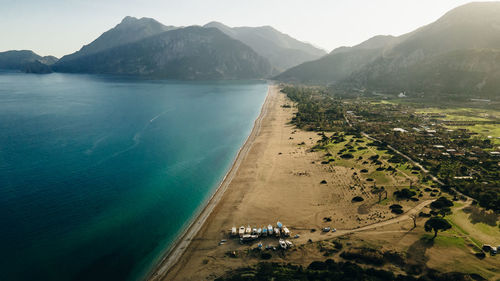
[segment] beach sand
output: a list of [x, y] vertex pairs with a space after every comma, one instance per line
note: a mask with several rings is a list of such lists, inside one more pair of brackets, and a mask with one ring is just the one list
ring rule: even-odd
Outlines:
[[[239, 155], [233, 167], [212, 200], [199, 218], [161, 264], [149, 280], [211, 280], [223, 275], [231, 269], [256, 263], [260, 260], [247, 254], [249, 249], [254, 248], [258, 242], [241, 245], [237, 239], [228, 237], [231, 227], [247, 226], [262, 227], [280, 221], [292, 230], [292, 235], [299, 234], [300, 238], [291, 240], [296, 244], [306, 244], [309, 238], [316, 241], [355, 231], [361, 228], [394, 218], [387, 207], [376, 203], [377, 196], [363, 190], [351, 188], [354, 184], [353, 175], [358, 169], [332, 165], [321, 165], [321, 159], [324, 153], [309, 151], [320, 138], [317, 133], [297, 130], [290, 122], [296, 109], [281, 105], [293, 105], [279, 89], [277, 85], [271, 85], [261, 114], [251, 135]], [[321, 228], [334, 225], [339, 231], [335, 233], [322, 233]], [[267, 238], [259, 240], [265, 245], [277, 245], [277, 238]], [[365, 203], [353, 204], [350, 199], [361, 194], [365, 199]], [[304, 263], [315, 258], [305, 256], [293, 261]], [[274, 253], [272, 261], [287, 261], [284, 257]], [[331, 217], [333, 221], [325, 222], [324, 217]], [[228, 240], [220, 246], [219, 242], [223, 239]], [[321, 180], [326, 180], [328, 184], [321, 184]], [[237, 258], [229, 257], [235, 253]]]

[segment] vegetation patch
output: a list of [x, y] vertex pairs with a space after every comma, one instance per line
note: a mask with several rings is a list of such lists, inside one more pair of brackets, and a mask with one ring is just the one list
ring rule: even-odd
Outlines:
[[364, 201], [364, 198], [360, 196], [356, 196], [352, 198], [352, 202], [360, 202]]

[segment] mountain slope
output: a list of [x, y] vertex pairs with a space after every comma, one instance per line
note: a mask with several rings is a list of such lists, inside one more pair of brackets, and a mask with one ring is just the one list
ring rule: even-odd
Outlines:
[[500, 48], [500, 2], [468, 3], [467, 4], [453, 9], [436, 21], [407, 34], [397, 37], [375, 37], [351, 48], [339, 48], [319, 60], [302, 64], [279, 75], [277, 79], [287, 81], [308, 82], [334, 84], [345, 89], [354, 88], [365, 88], [369, 90], [401, 92], [425, 92], [458, 95], [500, 96], [496, 86], [499, 79], [498, 52]]
[[23, 70], [29, 65], [36, 62], [47, 65], [52, 65], [57, 61], [57, 57], [49, 56], [42, 57], [30, 50], [11, 50], [13, 51], [0, 52], [0, 69]]
[[360, 69], [374, 60], [381, 55], [387, 46], [397, 41], [397, 38], [390, 36], [376, 36], [360, 44], [353, 47], [341, 47], [334, 50], [329, 54], [317, 60], [303, 63], [280, 74], [275, 78], [279, 80], [307, 83], [333, 83], [346, 78], [352, 73]]
[[[492, 3], [472, 3], [464, 5], [452, 10], [435, 22], [412, 32], [409, 36], [359, 71], [352, 74], [348, 81], [349, 83], [359, 85], [373, 89], [383, 89], [417, 91], [450, 91], [457, 93], [464, 92], [490, 95], [492, 89], [488, 87], [476, 87], [477, 81], [489, 80], [490, 72], [495, 73], [495, 68], [484, 59], [489, 57], [494, 61], [497, 56], [495, 50], [500, 50], [500, 2]], [[450, 72], [445, 74], [445, 69]], [[467, 72], [471, 79], [466, 76]], [[480, 75], [475, 79], [471, 78]], [[440, 69], [440, 73], [435, 72]]]
[[127, 44], [103, 50], [99, 52], [78, 57], [68, 60], [61, 60], [53, 66], [56, 71], [67, 72], [121, 74], [161, 78], [186, 79], [240, 79], [263, 78], [271, 74], [271, 67], [267, 61], [256, 53], [249, 47], [238, 41], [231, 38], [217, 29], [192, 26], [168, 31]]
[[212, 27], [220, 30], [229, 36], [240, 41], [249, 46], [259, 54], [269, 60], [273, 67], [275, 67], [278, 71], [282, 71], [291, 67], [307, 61], [314, 60], [327, 54], [324, 51], [315, 47], [310, 44], [299, 41], [269, 26], [257, 27], [230, 27], [218, 22], [211, 22], [203, 26], [207, 28]]
[[80, 50], [72, 54], [62, 57], [60, 61], [68, 61], [83, 56], [93, 54], [122, 45], [138, 41], [140, 40], [166, 31], [175, 29], [176, 27], [164, 25], [151, 18], [143, 18], [139, 19], [127, 16], [117, 25], [104, 33], [88, 45], [83, 46]]
[[[448, 93], [457, 96], [470, 96], [490, 98], [496, 97], [500, 97], [500, 49], [465, 49], [463, 50], [456, 50], [442, 54], [426, 58], [407, 67], [400, 68], [388, 75], [378, 75], [375, 79], [372, 72], [365, 70], [354, 75], [358, 81], [363, 81], [362, 85], [367, 86], [372, 89], [394, 92], [406, 91], [421, 92], [429, 92]], [[369, 70], [376, 72], [373, 66]]]

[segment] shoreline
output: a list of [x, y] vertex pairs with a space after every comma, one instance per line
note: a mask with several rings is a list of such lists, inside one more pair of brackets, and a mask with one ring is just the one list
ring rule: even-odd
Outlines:
[[262, 105], [259, 115], [255, 120], [251, 131], [243, 144], [238, 151], [230, 168], [221, 181], [217, 188], [201, 209], [188, 224], [184, 231], [179, 234], [172, 244], [167, 252], [162, 256], [160, 260], [146, 276], [143, 280], [162, 280], [167, 274], [171, 268], [175, 266], [190, 244], [193, 239], [198, 233], [214, 209], [220, 201], [237, 172], [240, 165], [246, 157], [261, 129], [262, 121], [267, 114], [269, 106], [271, 92], [274, 85], [272, 82], [268, 82], [268, 87], [266, 97]]

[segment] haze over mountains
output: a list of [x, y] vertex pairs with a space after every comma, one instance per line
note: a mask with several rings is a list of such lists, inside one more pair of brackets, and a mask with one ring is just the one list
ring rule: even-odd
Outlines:
[[166, 26], [152, 19], [125, 17], [121, 23], [75, 53], [63, 57], [59, 62], [54, 65], [53, 70], [61, 72], [72, 72], [122, 74], [162, 78], [187, 79], [232, 79], [265, 78], [278, 73], [288, 67], [309, 60], [321, 57], [325, 52], [310, 45], [294, 39], [270, 27], [249, 27], [231, 28], [219, 23], [213, 22], [202, 27], [180, 27]]
[[356, 46], [339, 48], [319, 60], [304, 63], [279, 74], [276, 79], [286, 81], [334, 84], [344, 87], [358, 87], [372, 90], [391, 91], [437, 92], [461, 94], [473, 94], [486, 97], [497, 96], [500, 83], [500, 67], [498, 55], [500, 48], [500, 3], [489, 2], [487, 3], [471, 3], [455, 8], [433, 23], [399, 37], [385, 36], [374, 37]]
[[207, 28], [212, 27], [220, 30], [229, 36], [244, 43], [249, 46], [259, 54], [267, 59], [280, 72], [301, 63], [319, 58], [327, 54], [325, 51], [315, 47], [310, 44], [299, 41], [287, 35], [282, 33], [270, 26], [254, 27], [230, 27], [218, 22], [211, 22], [203, 26]]
[[[232, 79], [265, 78], [275, 75], [290, 66], [323, 56], [325, 52], [309, 44], [301, 42], [270, 27], [245, 27], [231, 28], [219, 23], [213, 22], [202, 27], [197, 26], [183, 27], [166, 26], [153, 19], [126, 17], [118, 25], [104, 33], [95, 40], [74, 53], [63, 57], [49, 69], [59, 72], [86, 73], [122, 74], [155, 78], [191, 79]], [[13, 67], [25, 71], [25, 67]]]
[[248, 79], [273, 77], [281, 81], [316, 84], [330, 84], [343, 89], [366, 89], [370, 91], [451, 93], [487, 97], [497, 96], [500, 85], [500, 66], [499, 62], [500, 39], [500, 2], [486, 2], [468, 4], [455, 8], [433, 23], [398, 37], [384, 35], [376, 36], [356, 46], [337, 48], [328, 54], [310, 44], [299, 41], [268, 26], [258, 27], [230, 27], [218, 22], [211, 22], [203, 26], [177, 27], [164, 25], [153, 19], [126, 17], [119, 24], [76, 52], [59, 59], [39, 56], [30, 51], [15, 51], [0, 53], [0, 68], [19, 69], [28, 72], [46, 73], [50, 71], [80, 73], [121, 74], [157, 78], [188, 79]]

